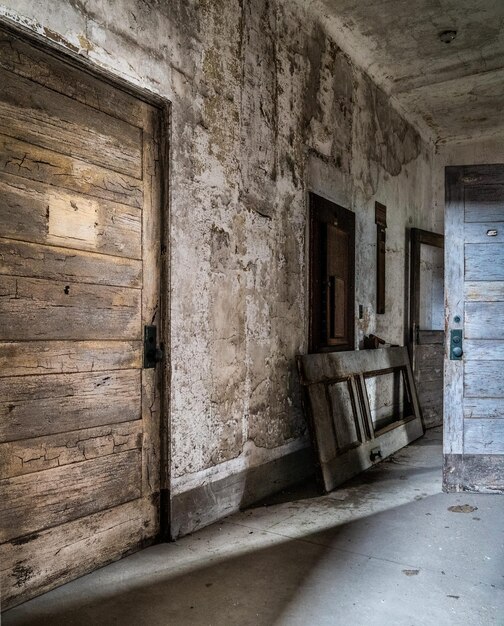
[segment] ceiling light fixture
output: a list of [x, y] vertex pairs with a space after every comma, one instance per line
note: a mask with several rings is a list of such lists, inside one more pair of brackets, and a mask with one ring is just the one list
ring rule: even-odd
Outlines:
[[441, 42], [448, 44], [452, 42], [456, 37], [457, 35], [457, 31], [455, 30], [445, 30], [441, 32], [440, 32], [438, 36]]

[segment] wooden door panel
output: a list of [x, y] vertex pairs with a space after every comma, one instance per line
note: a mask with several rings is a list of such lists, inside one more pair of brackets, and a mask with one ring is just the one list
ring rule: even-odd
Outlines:
[[0, 31], [0, 184], [0, 478], [0, 565], [3, 610], [152, 542], [159, 531], [160, 467], [160, 371], [143, 368], [143, 325], [160, 324], [160, 209], [162, 200], [159, 110], [103, 81], [64, 58], [57, 58], [10, 34]]
[[128, 289], [103, 285], [95, 285], [61, 282], [50, 280], [5, 276], [0, 276], [0, 326], [4, 327], [3, 340], [50, 339], [65, 339], [90, 340], [115, 338], [120, 339], [137, 339], [141, 316], [141, 291], [137, 289]]
[[464, 343], [465, 345], [465, 351], [466, 362], [471, 360], [478, 361], [504, 361], [504, 340], [472, 340], [466, 339]]
[[146, 508], [143, 500], [137, 499], [121, 505], [45, 530], [2, 544], [2, 558], [0, 562], [0, 575], [4, 583], [1, 608], [5, 608], [6, 599], [10, 605], [15, 605], [29, 598], [54, 588], [76, 571], [76, 561], [79, 565], [79, 572], [89, 572], [96, 568], [98, 562], [106, 563], [141, 547], [147, 543], [153, 532], [151, 520], [152, 516]]
[[[504, 253], [502, 225], [504, 218], [504, 165], [452, 167], [446, 169], [446, 212], [445, 216], [447, 249], [446, 315], [448, 336], [445, 357], [445, 404], [447, 418], [444, 441], [444, 489], [452, 491], [465, 490], [495, 492], [504, 491], [504, 341]], [[462, 359], [451, 359], [450, 338], [453, 330], [462, 330]]]
[[[488, 222], [484, 223], [479, 222], [475, 223], [464, 223], [464, 239], [466, 244], [479, 244], [483, 243], [486, 244], [490, 241], [494, 244], [504, 242], [504, 229], [500, 228], [495, 229], [495, 222]], [[491, 239], [489, 239], [489, 232], [497, 231], [491, 235]]]
[[4, 478], [10, 478], [49, 469], [135, 449], [142, 449], [142, 423], [140, 419], [135, 421], [84, 429], [52, 435], [14, 441], [0, 444], [0, 475]]
[[0, 514], [2, 518], [1, 542], [9, 541], [17, 537], [58, 525], [141, 497], [141, 453], [138, 449], [123, 452], [38, 472], [1, 481], [0, 487], [3, 497], [0, 507]]
[[[405, 347], [384, 349], [312, 354], [301, 356], [297, 360], [301, 383], [305, 387], [307, 416], [325, 490], [330, 491], [350, 478], [424, 434], [407, 351]], [[374, 376], [396, 373], [404, 378], [409, 403], [397, 401], [394, 418], [384, 427], [378, 423], [373, 423], [369, 392], [365, 380]]]
[[331, 413], [333, 417], [334, 436], [336, 441], [338, 453], [342, 453], [354, 446], [358, 445], [364, 441], [358, 421], [358, 417], [355, 411], [354, 407], [356, 400], [353, 396], [352, 389], [350, 381], [344, 381], [328, 385], [328, 392], [330, 400]]
[[465, 306], [465, 326], [464, 324], [465, 337], [471, 339], [493, 339], [500, 340], [504, 339], [504, 301], [500, 302], [486, 302], [467, 302]]
[[504, 403], [496, 403], [493, 398], [478, 398], [470, 397], [464, 400], [463, 413], [464, 418], [504, 418]]
[[502, 244], [497, 243], [491, 244], [486, 243], [484, 244], [465, 244], [465, 279], [475, 281], [497, 281], [504, 280], [504, 263], [499, 264], [495, 262], [498, 257], [499, 252], [499, 248]]
[[474, 282], [468, 281], [464, 283], [463, 294], [466, 302], [473, 301], [499, 302], [504, 299], [504, 285], [502, 281], [498, 282], [497, 281], [491, 282], [482, 281]]
[[484, 185], [469, 185], [464, 187], [464, 220], [466, 223], [475, 222], [496, 222], [504, 221], [504, 185], [500, 184], [494, 185], [490, 184]]
[[30, 180], [49, 184], [64, 189], [74, 191], [94, 197], [124, 204], [141, 209], [143, 205], [143, 183], [138, 179], [50, 150], [0, 134], [0, 172], [17, 176]]
[[140, 341], [115, 341], [73, 341], [69, 343], [65, 341], [9, 342], [0, 343], [0, 378], [44, 374], [76, 373], [83, 372], [99, 372], [115, 368], [121, 370], [138, 369], [142, 367], [142, 356], [143, 346]]
[[465, 362], [464, 373], [464, 398], [475, 397], [504, 398], [504, 365], [503, 361], [492, 361], [484, 360], [482, 361], [473, 360]]
[[2, 200], [0, 207], [0, 231], [3, 237], [82, 250], [88, 250], [112, 255], [138, 259], [142, 257], [141, 241], [142, 213], [136, 208], [69, 192], [44, 183], [39, 183], [8, 174], [0, 174], [0, 193]]
[[61, 281], [134, 288], [138, 289], [142, 288], [142, 264], [140, 260], [117, 257], [111, 258], [106, 255], [74, 250], [69, 254], [68, 249], [0, 238], [0, 254], [2, 258], [2, 264], [0, 268], [0, 274], [5, 275], [35, 278], [42, 278]]
[[0, 133], [62, 154], [79, 158], [114, 171], [128, 175], [138, 179], [142, 178], [142, 147], [141, 129], [110, 115], [98, 111], [62, 94], [51, 91], [29, 80], [0, 69], [0, 80], [3, 88], [0, 94]]
[[39, 376], [8, 377], [0, 379], [0, 441], [8, 441], [74, 430], [80, 428], [110, 424], [140, 419], [141, 415], [140, 398], [140, 370], [117, 370], [73, 374], [54, 374]]
[[92, 108], [123, 120], [132, 125], [143, 126], [139, 121], [143, 117], [145, 110], [145, 103], [122, 89], [111, 89], [108, 83], [97, 79], [94, 75], [80, 67], [69, 64], [67, 60], [46, 50], [42, 50], [31, 43], [3, 30], [0, 34], [0, 67], [56, 92], [63, 94]]
[[504, 455], [504, 419], [473, 419], [464, 419], [464, 450], [466, 454], [487, 454]]

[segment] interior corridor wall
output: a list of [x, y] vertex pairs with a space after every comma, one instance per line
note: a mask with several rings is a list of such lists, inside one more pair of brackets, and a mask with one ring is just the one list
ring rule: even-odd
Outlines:
[[[310, 190], [356, 212], [356, 305], [362, 304], [362, 318], [355, 320], [358, 344], [366, 333], [375, 333], [390, 342], [403, 344], [407, 322], [407, 229], [413, 226], [431, 230], [439, 224], [440, 204], [436, 209], [432, 194], [433, 150], [393, 107], [384, 93], [340, 50], [323, 29], [317, 17], [293, 3], [276, 0], [175, 0], [168, 2], [136, 0], [46, 0], [0, 0], [0, 15], [130, 82], [165, 98], [172, 105], [169, 222], [171, 279], [167, 288], [170, 306], [170, 402], [166, 417], [170, 425], [170, 472], [174, 536], [189, 532], [236, 510], [239, 506], [306, 476], [312, 469], [306, 423], [302, 411], [294, 356], [307, 350], [307, 197]], [[376, 251], [375, 200], [387, 206], [386, 313], [375, 313], [375, 261]]]

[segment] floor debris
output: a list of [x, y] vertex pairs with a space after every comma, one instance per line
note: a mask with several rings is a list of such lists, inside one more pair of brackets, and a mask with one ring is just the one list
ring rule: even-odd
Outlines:
[[475, 511], [479, 508], [468, 504], [463, 504], [465, 505], [456, 505], [448, 507], [448, 511], [452, 512], [461, 513], [470, 513]]

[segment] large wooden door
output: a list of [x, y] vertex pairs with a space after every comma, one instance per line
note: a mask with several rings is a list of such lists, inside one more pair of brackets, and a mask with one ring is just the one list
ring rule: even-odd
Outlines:
[[445, 456], [444, 485], [447, 490], [504, 491], [504, 164], [466, 167], [449, 167], [446, 171], [445, 265], [446, 287], [446, 327], [444, 415], [444, 452]]
[[157, 109], [56, 56], [42, 51], [6, 31], [0, 33], [0, 341], [0, 564], [2, 583], [2, 610], [102, 565], [151, 541], [159, 531], [159, 373], [154, 369], [143, 369], [143, 326], [159, 322], [159, 225], [160, 189], [157, 153], [159, 117]]

